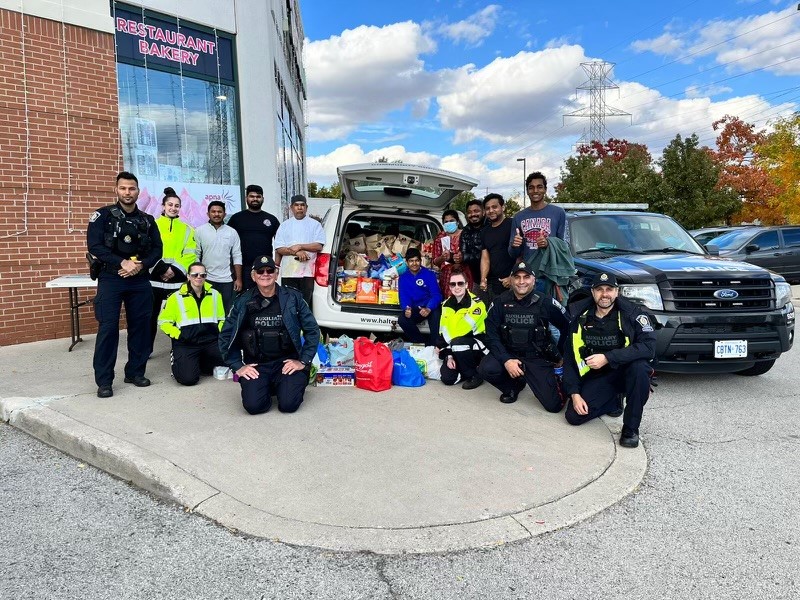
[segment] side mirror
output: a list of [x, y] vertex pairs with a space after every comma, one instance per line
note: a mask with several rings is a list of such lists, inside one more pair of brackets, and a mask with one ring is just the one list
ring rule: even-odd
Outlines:
[[745, 246], [745, 250], [746, 254], [749, 254], [759, 250], [760, 248], [758, 244], [749, 244]]
[[720, 252], [719, 251], [719, 246], [718, 246], [714, 244], [707, 244], [705, 247], [707, 251], [710, 255], [717, 256], [719, 256]]

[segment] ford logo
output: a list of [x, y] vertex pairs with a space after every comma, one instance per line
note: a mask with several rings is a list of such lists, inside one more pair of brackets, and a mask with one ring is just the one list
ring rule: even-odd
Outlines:
[[713, 296], [718, 299], [734, 299], [739, 296], [738, 292], [732, 289], [721, 289], [714, 292]]

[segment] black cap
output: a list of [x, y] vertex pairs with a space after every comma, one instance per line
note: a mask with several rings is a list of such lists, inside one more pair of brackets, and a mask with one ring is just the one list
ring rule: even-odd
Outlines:
[[307, 204], [307, 200], [305, 196], [301, 194], [299, 194], [291, 197], [291, 204], [302, 203]]
[[536, 276], [531, 266], [529, 266], [525, 261], [521, 261], [516, 263], [512, 271], [512, 275], [520, 271], [523, 271], [531, 275]]
[[256, 257], [254, 261], [252, 266], [252, 270], [255, 270], [266, 267], [273, 268], [277, 268], [275, 263], [272, 257], [267, 255], [261, 255]]
[[419, 249], [415, 248], [409, 248], [406, 252], [405, 257], [403, 257], [407, 260], [414, 258], [420, 258], [421, 260], [421, 253]]
[[592, 289], [604, 285], [610, 286], [615, 288], [619, 287], [616, 276], [611, 273], [601, 272], [594, 275], [591, 285]]

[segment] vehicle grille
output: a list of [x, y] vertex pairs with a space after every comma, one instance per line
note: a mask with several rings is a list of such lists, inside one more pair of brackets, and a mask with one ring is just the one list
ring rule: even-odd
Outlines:
[[[719, 311], [748, 309], [755, 310], [772, 310], [776, 302], [774, 286], [770, 277], [750, 278], [707, 277], [701, 278], [670, 280], [659, 285], [666, 311]], [[738, 292], [738, 298], [724, 299], [714, 297], [715, 292], [723, 289], [731, 289]]]

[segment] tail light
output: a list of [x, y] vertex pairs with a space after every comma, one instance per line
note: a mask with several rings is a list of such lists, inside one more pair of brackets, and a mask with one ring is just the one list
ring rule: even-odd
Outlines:
[[314, 278], [316, 284], [322, 287], [327, 287], [329, 279], [329, 270], [331, 255], [327, 253], [319, 253], [316, 258]]

